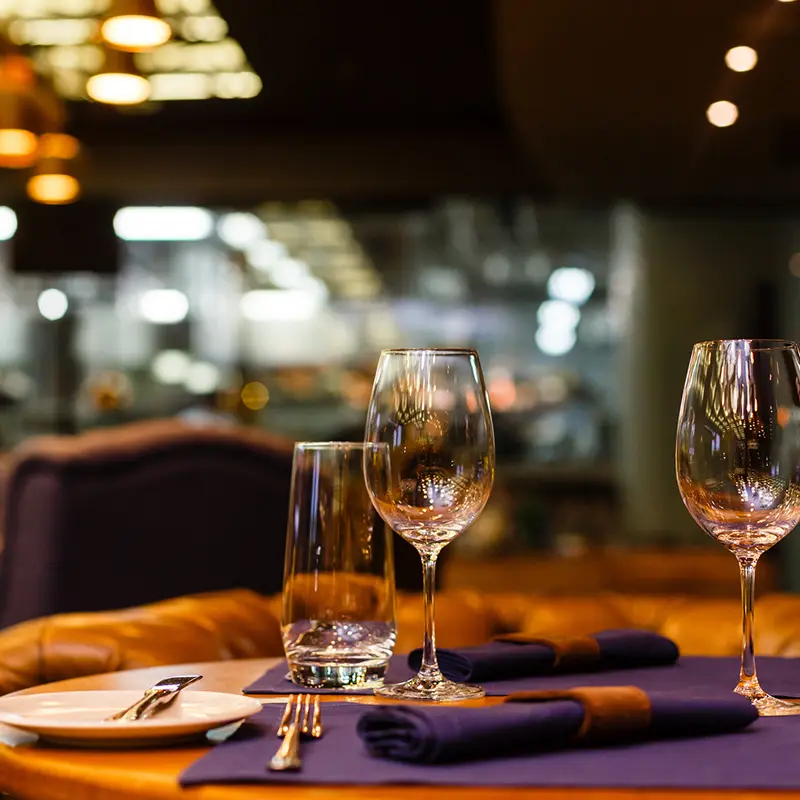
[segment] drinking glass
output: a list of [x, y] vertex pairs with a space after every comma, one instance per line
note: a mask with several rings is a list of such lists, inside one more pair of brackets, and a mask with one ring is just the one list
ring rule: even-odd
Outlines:
[[364, 482], [363, 463], [367, 453], [376, 473], [389, 468], [386, 445], [344, 442], [296, 443], [294, 450], [282, 603], [282, 635], [291, 681], [303, 686], [335, 688], [363, 688], [381, 684], [395, 643], [395, 599], [392, 534], [373, 507]]
[[469, 349], [394, 349], [381, 352], [367, 416], [365, 439], [372, 443], [383, 443], [389, 450], [389, 471], [371, 450], [365, 453], [364, 472], [369, 495], [382, 518], [418, 551], [422, 559], [424, 604], [424, 639], [422, 663], [418, 675], [404, 683], [380, 687], [375, 693], [381, 696], [409, 700], [453, 701], [484, 696], [483, 688], [448, 681], [441, 673], [436, 658], [434, 622], [434, 587], [436, 562], [439, 552], [474, 521], [489, 499], [494, 477], [494, 436], [488, 398], [477, 352]]
[[800, 353], [795, 343], [779, 340], [740, 339], [704, 342], [694, 345], [682, 398], [677, 431], [676, 466], [678, 486], [685, 505], [699, 526], [733, 553], [739, 562], [742, 589], [743, 631], [740, 679], [734, 691], [749, 698], [762, 715], [774, 716], [800, 713], [800, 704], [770, 696], [759, 686], [754, 653], [754, 580], [758, 558], [793, 529], [800, 519]]

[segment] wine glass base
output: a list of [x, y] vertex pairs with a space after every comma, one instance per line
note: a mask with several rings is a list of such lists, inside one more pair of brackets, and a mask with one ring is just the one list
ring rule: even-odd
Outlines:
[[759, 716], [783, 716], [800, 715], [800, 698], [795, 699], [789, 698], [777, 698], [765, 693], [759, 696], [749, 698], [758, 711]]
[[485, 696], [485, 691], [481, 686], [457, 683], [443, 678], [431, 680], [418, 675], [405, 682], [397, 684], [389, 684], [375, 689], [375, 695], [391, 699], [436, 702], [455, 702], [481, 698]]
[[756, 708], [761, 716], [781, 716], [800, 715], [800, 698], [776, 697], [770, 695], [762, 689], [755, 675], [749, 677], [743, 676], [733, 691], [747, 698]]

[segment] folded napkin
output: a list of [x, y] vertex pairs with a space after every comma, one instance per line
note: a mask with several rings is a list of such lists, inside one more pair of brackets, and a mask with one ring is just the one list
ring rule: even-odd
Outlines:
[[364, 713], [357, 722], [357, 733], [370, 755], [391, 760], [421, 763], [446, 763], [548, 750], [588, 743], [611, 743], [683, 736], [702, 736], [737, 731], [758, 719], [758, 712], [746, 698], [733, 694], [723, 697], [697, 697], [673, 694], [648, 694], [636, 686], [616, 687], [592, 687], [563, 690], [524, 692], [509, 695], [504, 703], [488, 707], [432, 707], [404, 705], [378, 706]]
[[[652, 632], [634, 629], [604, 630], [590, 636], [559, 639], [546, 639], [524, 634], [509, 634], [484, 645], [451, 650], [445, 649], [438, 650], [439, 667], [445, 676], [454, 681], [486, 681], [510, 679], [556, 672], [581, 672], [655, 666], [672, 664], [679, 658], [678, 646], [668, 638]], [[416, 671], [421, 666], [422, 648], [410, 652], [408, 659], [409, 666]]]

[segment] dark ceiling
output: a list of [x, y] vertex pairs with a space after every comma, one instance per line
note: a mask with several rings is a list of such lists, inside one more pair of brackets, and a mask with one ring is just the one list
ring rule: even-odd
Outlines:
[[[795, 200], [800, 188], [800, 172], [790, 168], [788, 158], [800, 145], [792, 132], [800, 115], [800, 74], [796, 67], [800, 28], [800, 3], [769, 0], [673, 0], [663, 3], [628, 0], [559, 0], [558, 4], [493, 0], [496, 68], [506, 120], [530, 158], [564, 196], [632, 197], [671, 202], [701, 199]], [[740, 44], [756, 48], [760, 61], [753, 72], [734, 74], [724, 64], [725, 51]], [[725, 99], [738, 104], [740, 119], [731, 128], [713, 128], [704, 115], [710, 103]]]
[[323, 196], [359, 201], [411, 201], [448, 192], [495, 194], [540, 189], [519, 149], [513, 144], [500, 107], [495, 77], [490, 4], [483, 0], [463, 0], [455, 13], [452, 4], [419, 0], [394, 5], [355, 0], [332, 3], [322, 0], [222, 0], [215, 4], [263, 82], [262, 94], [250, 101], [165, 102], [158, 110], [123, 112], [92, 104], [72, 104], [72, 130], [89, 145], [88, 178], [98, 191], [109, 192], [118, 184], [134, 197], [230, 203]]
[[[89, 145], [84, 172], [90, 190], [141, 201], [231, 204], [322, 196], [357, 202], [412, 202], [440, 194], [529, 195], [569, 201], [606, 202], [624, 197], [660, 202], [745, 200], [794, 203], [800, 189], [800, 73], [795, 66], [800, 36], [800, 3], [774, 0], [605, 0], [458, 0], [409, 0], [393, 4], [362, 0], [217, 0], [216, 5], [264, 83], [263, 92], [254, 100], [181, 102], [126, 112], [87, 103], [70, 106], [71, 129]], [[727, 48], [744, 43], [757, 48], [760, 62], [753, 72], [734, 75], [722, 62]], [[740, 120], [730, 129], [715, 129], [705, 120], [705, 107], [717, 99], [730, 99], [740, 106]]]
[[[354, 132], [501, 130], [504, 124], [498, 101], [492, 51], [490, 5], [484, 0], [463, 0], [456, 18], [444, 3], [430, 5], [421, 0], [413, 0], [392, 11], [388, 5], [362, 0], [346, 0], [336, 4], [320, 0], [218, 0], [215, 4], [263, 82], [262, 94], [250, 101], [167, 102], [158, 113], [158, 126], [146, 121], [138, 132], [150, 136], [182, 137], [195, 126], [193, 135], [217, 137], [232, 130], [237, 136], [285, 135]], [[84, 136], [101, 140], [109, 124], [121, 130], [129, 126], [122, 116], [99, 106], [79, 105], [73, 115], [75, 126]]]

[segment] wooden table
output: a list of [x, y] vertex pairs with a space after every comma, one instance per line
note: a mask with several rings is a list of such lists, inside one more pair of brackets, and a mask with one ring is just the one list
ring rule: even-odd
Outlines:
[[[215, 785], [182, 789], [177, 782], [179, 773], [208, 749], [202, 746], [146, 750], [112, 751], [55, 748], [26, 743], [31, 737], [0, 725], [0, 790], [10, 793], [15, 800], [246, 800], [265, 797], [274, 800], [443, 800], [481, 800], [485, 798], [556, 800], [583, 798], [590, 800], [652, 800], [679, 797], [683, 800], [708, 800], [715, 797], [739, 800], [800, 797], [800, 792], [735, 792], [599, 789], [545, 789], [385, 786], [364, 787], [279, 785], [249, 786]], [[135, 670], [74, 679], [40, 686], [21, 693], [110, 689], [143, 689], [166, 675], [195, 672], [206, 676], [193, 689], [238, 692], [277, 662], [274, 658], [191, 664]], [[352, 702], [376, 702], [372, 697], [349, 697]], [[496, 703], [498, 698], [488, 698], [477, 703]]]

